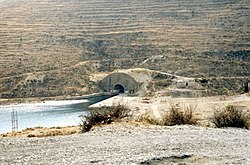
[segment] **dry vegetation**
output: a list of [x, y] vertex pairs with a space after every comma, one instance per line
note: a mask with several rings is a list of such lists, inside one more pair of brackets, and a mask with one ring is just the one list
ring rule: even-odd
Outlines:
[[129, 114], [130, 110], [123, 105], [119, 105], [121, 104], [115, 106], [109, 107], [102, 107], [98, 108], [90, 109], [90, 113], [86, 115], [82, 116], [82, 122], [80, 125], [81, 131], [84, 132], [88, 132], [93, 126], [103, 124], [109, 124], [112, 122], [117, 121], [124, 118], [129, 116]]
[[138, 121], [155, 125], [169, 126], [178, 125], [186, 125], [184, 124], [191, 125], [195, 125], [197, 124], [197, 120], [194, 115], [194, 112], [196, 108], [195, 106], [191, 105], [188, 106], [183, 108], [178, 104], [172, 104], [171, 102], [170, 110], [166, 112], [163, 113], [160, 118], [156, 118], [150, 114], [146, 113], [139, 116]]
[[0, 134], [0, 138], [11, 137], [46, 137], [53, 136], [68, 135], [78, 133], [80, 132], [80, 127], [72, 126], [73, 127], [70, 126], [66, 127], [54, 127], [48, 128], [40, 127], [28, 128], [21, 131], [15, 132], [11, 132], [3, 134]]
[[245, 113], [244, 113], [236, 107], [232, 105], [229, 105], [224, 109], [220, 111], [217, 111], [215, 112], [212, 120], [216, 127], [220, 127], [218, 128], [225, 127], [231, 127], [246, 128], [250, 128], [250, 115]]
[[195, 106], [189, 106], [184, 108], [184, 110], [181, 110], [179, 107], [179, 105], [171, 105], [171, 108], [169, 113], [167, 113], [162, 117], [163, 125], [167, 125], [171, 126], [176, 125], [182, 125], [184, 124], [193, 125], [197, 124], [197, 122], [194, 116]]

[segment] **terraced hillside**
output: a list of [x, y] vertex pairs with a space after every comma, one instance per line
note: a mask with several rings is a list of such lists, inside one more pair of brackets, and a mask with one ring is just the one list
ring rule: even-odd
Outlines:
[[[130, 0], [49, 0], [45, 1], [37, 0], [5, 0], [0, 2], [0, 92], [12, 97], [37, 96], [50, 96], [92, 92], [98, 90], [89, 82], [88, 75], [94, 72], [109, 71], [120, 68], [142, 67], [174, 73], [184, 76], [197, 77], [215, 77], [250, 76], [250, 2], [246, 0], [225, 0], [221, 1], [213, 0]], [[40, 77], [44, 77], [40, 80], [31, 77]], [[78, 65], [85, 61], [89, 61], [82, 65]]]

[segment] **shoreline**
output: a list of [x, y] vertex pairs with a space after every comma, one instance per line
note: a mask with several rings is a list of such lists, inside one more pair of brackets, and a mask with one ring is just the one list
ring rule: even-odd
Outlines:
[[[44, 127], [30, 128], [20, 132], [8, 133], [0, 136], [0, 164], [30, 164], [37, 164], [37, 160], [42, 164], [133, 164], [202, 164], [206, 165], [215, 164], [240, 164], [247, 165], [250, 159], [249, 152], [250, 130], [238, 128], [215, 128], [198, 125], [186, 125], [164, 126], [149, 124], [141, 122], [124, 120], [117, 122], [113, 122], [110, 124], [94, 126], [89, 132], [81, 133], [80, 126], [58, 127], [54, 127], [48, 128]], [[159, 111], [162, 105], [166, 106], [169, 103], [167, 98], [149, 98], [145, 99], [137, 97], [127, 98], [116, 96], [103, 101], [99, 104], [94, 106], [113, 105], [117, 103], [127, 102], [130, 106], [139, 107], [145, 111], [149, 108]], [[250, 108], [250, 97], [238, 96], [222, 99], [218, 97], [189, 99], [177, 98], [173, 101], [179, 101], [181, 104], [186, 103], [200, 103], [197, 107], [202, 108], [208, 108], [207, 105], [212, 104], [216, 105], [230, 103], [245, 105]], [[133, 115], [139, 112], [139, 110], [133, 112]], [[197, 113], [203, 114], [203, 111]], [[206, 113], [210, 112], [206, 109]], [[151, 113], [155, 115], [153, 110]]]
[[[194, 115], [198, 120], [198, 126], [205, 127], [214, 127], [214, 126], [210, 119], [216, 109], [220, 109], [224, 108], [228, 105], [232, 105], [236, 106], [241, 109], [250, 114], [250, 97], [247, 95], [240, 95], [227, 97], [225, 98], [220, 96], [212, 97], [190, 98], [180, 98], [160, 97], [156, 98], [148, 97], [131, 97], [122, 95], [118, 95], [104, 100], [97, 103], [93, 104], [89, 107], [93, 109], [98, 108], [105, 106], [113, 106], [121, 104], [127, 106], [131, 111], [133, 115], [133, 119], [138, 119], [142, 115], [146, 115], [156, 119], [160, 119], [163, 113], [169, 111], [171, 104], [178, 104], [182, 107], [186, 107], [191, 106], [195, 107], [194, 111]], [[47, 130], [52, 129], [49, 127], [43, 127]], [[93, 94], [90, 96], [94, 96]]]
[[47, 97], [43, 97], [25, 98], [0, 98], [0, 106], [3, 105], [8, 105], [26, 103], [39, 103], [41, 102], [55, 100], [53, 101], [68, 100], [76, 100], [87, 99], [91, 99], [96, 97], [109, 96], [111, 97], [117, 95], [117, 93], [115, 92], [98, 92], [100, 93], [95, 93], [79, 96], [63, 96]]
[[[0, 111], [6, 109], [6, 107], [12, 109], [11, 106], [25, 106], [23, 107], [37, 106], [48, 107], [48, 105], [56, 105], [60, 106], [61, 105], [65, 106], [65, 104], [76, 104], [86, 102], [84, 107], [87, 111], [87, 106], [100, 101], [101, 100], [109, 98], [118, 93], [110, 93], [104, 92], [102, 93], [94, 93], [89, 95], [85, 95], [76, 97], [63, 97], [35, 98], [29, 98], [25, 99], [21, 98], [17, 99], [8, 100], [0, 100], [4, 103], [0, 105]], [[56, 123], [52, 125], [48, 124], [46, 125], [46, 120], [44, 120], [44, 122], [37, 125], [34, 127], [41, 126], [43, 127], [43, 129], [37, 129], [37, 131], [44, 132], [50, 132], [49, 129], [53, 129], [53, 127], [60, 127], [60, 129], [56, 131], [58, 132], [62, 132], [62, 128], [64, 129], [63, 127], [66, 127], [66, 131], [68, 126], [71, 126], [71, 124], [67, 125], [63, 124], [63, 126], [61, 124], [57, 123]], [[21, 128], [18, 132], [11, 132], [11, 130], [4, 131], [0, 133], [0, 137], [3, 134], [13, 134], [13, 135], [17, 134], [18, 135], [23, 133], [21, 132], [25, 132], [27, 128], [33, 128], [32, 126], [28, 126], [31, 124], [26, 124], [26, 126]], [[74, 126], [78, 126], [78, 124], [73, 124]], [[55, 120], [58, 116], [54, 116]], [[3, 114], [6, 114], [5, 111], [3, 111]], [[5, 118], [6, 116], [7, 115], [2, 116]], [[6, 129], [6, 126], [2, 127]], [[27, 114], [25, 116], [29, 117]], [[44, 123], [46, 126], [44, 128]], [[73, 123], [71, 122], [66, 122], [69, 123]], [[7, 114], [8, 118], [9, 114]], [[1, 119], [1, 121], [3, 120], [5, 119]], [[69, 119], [69, 121], [73, 121], [71, 120]], [[81, 109], [83, 108], [82, 106]]]

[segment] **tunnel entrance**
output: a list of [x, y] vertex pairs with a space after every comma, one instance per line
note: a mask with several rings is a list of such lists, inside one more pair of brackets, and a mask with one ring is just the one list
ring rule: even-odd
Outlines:
[[111, 92], [115, 90], [120, 93], [125, 93], [130, 92], [134, 93], [138, 92], [140, 85], [141, 84], [134, 79], [134, 78], [127, 74], [123, 73], [111, 73], [98, 82], [98, 85], [101, 90]]
[[244, 88], [244, 92], [247, 93], [249, 92], [249, 85], [250, 83], [248, 82], [246, 82]]
[[124, 93], [125, 91], [124, 87], [120, 84], [118, 84], [114, 86], [114, 90], [120, 91], [118, 92], [120, 93]]

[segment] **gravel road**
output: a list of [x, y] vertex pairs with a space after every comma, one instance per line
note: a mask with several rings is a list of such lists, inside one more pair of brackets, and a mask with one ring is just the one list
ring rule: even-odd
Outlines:
[[109, 125], [96, 127], [88, 133], [44, 138], [10, 138], [0, 139], [0, 165], [15, 164], [103, 164], [176, 164], [180, 165], [199, 164], [250, 164], [250, 131], [248, 130], [231, 128], [227, 129], [220, 129], [191, 126], [174, 126], [170, 127], [147, 125], [143, 125], [124, 123], [117, 123]]

